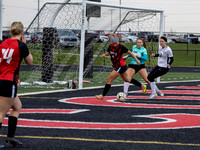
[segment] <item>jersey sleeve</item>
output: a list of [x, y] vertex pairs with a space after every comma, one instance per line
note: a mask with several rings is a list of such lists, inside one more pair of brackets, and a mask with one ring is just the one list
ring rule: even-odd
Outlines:
[[171, 48], [169, 48], [168, 53], [168, 57], [173, 57], [173, 54]]
[[27, 57], [29, 55], [29, 51], [27, 45], [25, 43], [19, 42], [19, 44], [20, 56], [23, 58]]
[[121, 45], [121, 49], [123, 53], [127, 53], [128, 51], [128, 50], [125, 46]]
[[145, 61], [149, 60], [148, 59], [146, 48], [143, 48], [143, 50], [141, 54], [141, 58], [139, 58]]

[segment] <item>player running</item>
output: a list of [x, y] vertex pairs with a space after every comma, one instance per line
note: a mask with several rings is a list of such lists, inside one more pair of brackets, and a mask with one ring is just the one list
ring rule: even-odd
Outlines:
[[103, 100], [104, 97], [108, 92], [110, 90], [112, 81], [118, 77], [119, 76], [123, 77], [122, 78], [125, 82], [129, 82], [133, 84], [137, 81], [136, 80], [132, 78], [131, 80], [131, 76], [128, 74], [127, 70], [127, 66], [125, 61], [123, 58], [123, 53], [127, 53], [135, 59], [138, 65], [140, 64], [140, 62], [131, 51], [130, 51], [124, 46], [120, 44], [119, 45], [119, 40], [117, 36], [115, 35], [110, 35], [110, 37], [112, 44], [110, 45], [109, 46], [106, 53], [101, 56], [104, 58], [110, 55], [113, 66], [113, 70], [108, 77], [106, 83], [105, 88], [104, 86], [103, 94], [97, 95], [96, 96], [97, 99], [102, 100]]
[[[23, 36], [24, 30], [23, 24], [20, 22], [13, 22], [11, 26], [11, 38], [8, 39], [2, 42], [0, 46], [0, 128], [1, 128], [3, 120], [10, 108], [12, 108], [12, 109], [8, 117], [8, 133], [5, 142], [14, 146], [15, 147], [20, 147], [23, 145], [22, 144], [19, 140], [14, 137], [18, 119], [20, 111], [22, 107], [21, 101], [17, 95], [17, 85], [19, 81], [18, 79], [19, 75], [21, 61], [24, 59], [26, 64], [31, 65], [33, 61], [32, 55], [29, 53], [26, 43], [25, 45], [26, 41], [24, 34]], [[0, 148], [4, 148], [5, 146], [0, 144]]]
[[155, 83], [155, 78], [156, 78], [165, 74], [169, 71], [170, 67], [173, 62], [174, 61], [172, 52], [171, 48], [167, 45], [167, 38], [164, 36], [163, 35], [160, 39], [159, 52], [159, 54], [152, 54], [153, 57], [158, 57], [158, 63], [156, 67], [150, 72], [148, 76], [148, 80], [150, 81], [152, 93], [150, 96], [151, 99], [153, 99], [157, 96], [158, 96], [157, 94], [161, 95], [159, 96], [164, 96], [164, 95], [158, 88]]
[[[148, 76], [147, 71], [145, 66], [144, 61], [147, 61], [148, 59], [146, 48], [146, 44], [144, 40], [145, 39], [137, 39], [136, 44], [138, 45], [134, 45], [132, 49], [132, 53], [139, 59], [140, 63], [140, 65], [138, 65], [135, 59], [128, 54], [128, 55], [124, 57], [125, 59], [129, 57], [131, 57], [131, 61], [129, 65], [127, 66], [129, 67], [127, 71], [130, 76], [132, 77], [138, 72], [147, 84], [150, 86], [150, 82], [148, 81], [147, 76]], [[139, 82], [136, 80], [137, 81], [133, 84], [135, 85], [142, 88], [144, 95], [146, 92], [146, 86], [144, 83], [143, 85]], [[129, 84], [129, 82], [124, 82], [124, 91], [127, 95], [128, 92]]]

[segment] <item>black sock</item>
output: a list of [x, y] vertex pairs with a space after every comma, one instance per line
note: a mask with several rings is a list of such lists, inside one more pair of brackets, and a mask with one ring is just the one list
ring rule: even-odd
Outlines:
[[0, 130], [2, 126], [2, 123], [0, 123]]
[[106, 84], [103, 91], [103, 96], [105, 96], [107, 94], [111, 87], [111, 84]]
[[135, 86], [142, 87], [142, 84], [133, 78], [132, 79], [130, 83], [134, 84]]
[[18, 118], [17, 120], [17, 118], [13, 116], [9, 116], [8, 119], [8, 133], [7, 137], [14, 137], [16, 129], [17, 123]]

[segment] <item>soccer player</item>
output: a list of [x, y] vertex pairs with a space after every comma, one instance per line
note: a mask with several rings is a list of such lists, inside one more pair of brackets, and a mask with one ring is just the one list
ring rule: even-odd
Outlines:
[[[32, 55], [30, 54], [26, 44], [25, 45], [26, 41], [24, 34], [23, 36], [24, 30], [23, 24], [20, 22], [13, 22], [11, 26], [11, 38], [8, 39], [2, 42], [0, 46], [0, 128], [1, 128], [3, 120], [10, 108], [12, 108], [12, 109], [8, 117], [8, 133], [5, 142], [12, 145], [16, 147], [20, 147], [23, 145], [22, 144], [19, 140], [14, 137], [18, 119], [20, 111], [22, 107], [21, 101], [17, 95], [17, 84], [19, 83], [18, 76], [19, 78], [20, 65], [22, 60], [24, 59], [26, 64], [31, 65], [33, 61]], [[4, 145], [0, 145], [0, 149], [4, 147]]]
[[[148, 59], [146, 48], [146, 44], [144, 40], [145, 39], [137, 39], [136, 44], [137, 45], [134, 45], [132, 49], [132, 53], [139, 59], [140, 63], [140, 65], [138, 65], [135, 59], [129, 55], [128, 55], [123, 58], [126, 58], [131, 57], [131, 61], [129, 65], [127, 66], [129, 67], [127, 71], [130, 76], [133, 77], [138, 71], [139, 73], [146, 83], [150, 86], [150, 82], [148, 81], [147, 76], [148, 76], [147, 71], [145, 67], [144, 61], [147, 61]], [[144, 83], [143, 85], [139, 82], [136, 80], [137, 81], [133, 84], [135, 85], [142, 88], [144, 95], [146, 92], [146, 86]], [[129, 82], [124, 82], [124, 91], [127, 95], [128, 92], [129, 84]]]
[[112, 44], [110, 45], [109, 46], [106, 53], [101, 56], [104, 58], [110, 55], [113, 67], [113, 71], [110, 74], [107, 79], [106, 84], [103, 91], [103, 94], [97, 95], [96, 96], [97, 99], [102, 100], [103, 100], [104, 97], [108, 92], [110, 90], [112, 81], [118, 77], [119, 76], [123, 77], [122, 78], [125, 82], [129, 82], [133, 84], [137, 81], [136, 80], [132, 78], [131, 80], [131, 76], [128, 74], [127, 70], [127, 66], [125, 61], [123, 58], [123, 53], [127, 53], [135, 59], [138, 65], [140, 64], [140, 62], [131, 51], [130, 51], [124, 46], [120, 44], [119, 45], [119, 40], [117, 36], [115, 35], [110, 35], [110, 37]]
[[167, 44], [167, 38], [165, 36], [161, 36], [160, 41], [159, 49], [159, 53], [157, 54], [152, 54], [153, 57], [158, 57], [158, 63], [156, 67], [150, 72], [148, 76], [148, 80], [150, 81], [152, 93], [150, 96], [151, 99], [153, 99], [157, 96], [158, 96], [157, 94], [161, 95], [159, 96], [164, 96], [164, 94], [160, 91], [156, 85], [155, 80], [156, 78], [161, 76], [165, 74], [169, 71], [170, 67], [174, 60], [173, 58], [173, 54], [171, 49]]

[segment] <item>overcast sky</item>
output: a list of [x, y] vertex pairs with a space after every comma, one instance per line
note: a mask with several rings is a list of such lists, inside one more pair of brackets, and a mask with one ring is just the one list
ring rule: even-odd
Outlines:
[[[200, 0], [121, 0], [122, 5], [151, 8], [160, 8], [164, 10], [165, 14], [165, 31], [168, 32], [172, 31], [175, 32], [187, 32], [200, 33]], [[38, 9], [38, 0], [3, 0], [3, 27], [8, 27], [14, 21], [19, 21], [23, 22], [24, 26], [27, 27], [31, 22], [37, 13]], [[44, 3], [49, 2], [63, 2], [63, 0], [39, 0], [40, 4], [40, 9]], [[105, 3], [119, 4], [120, 0], [100, 0]], [[80, 0], [70, 0], [73, 1], [82, 1]]]

